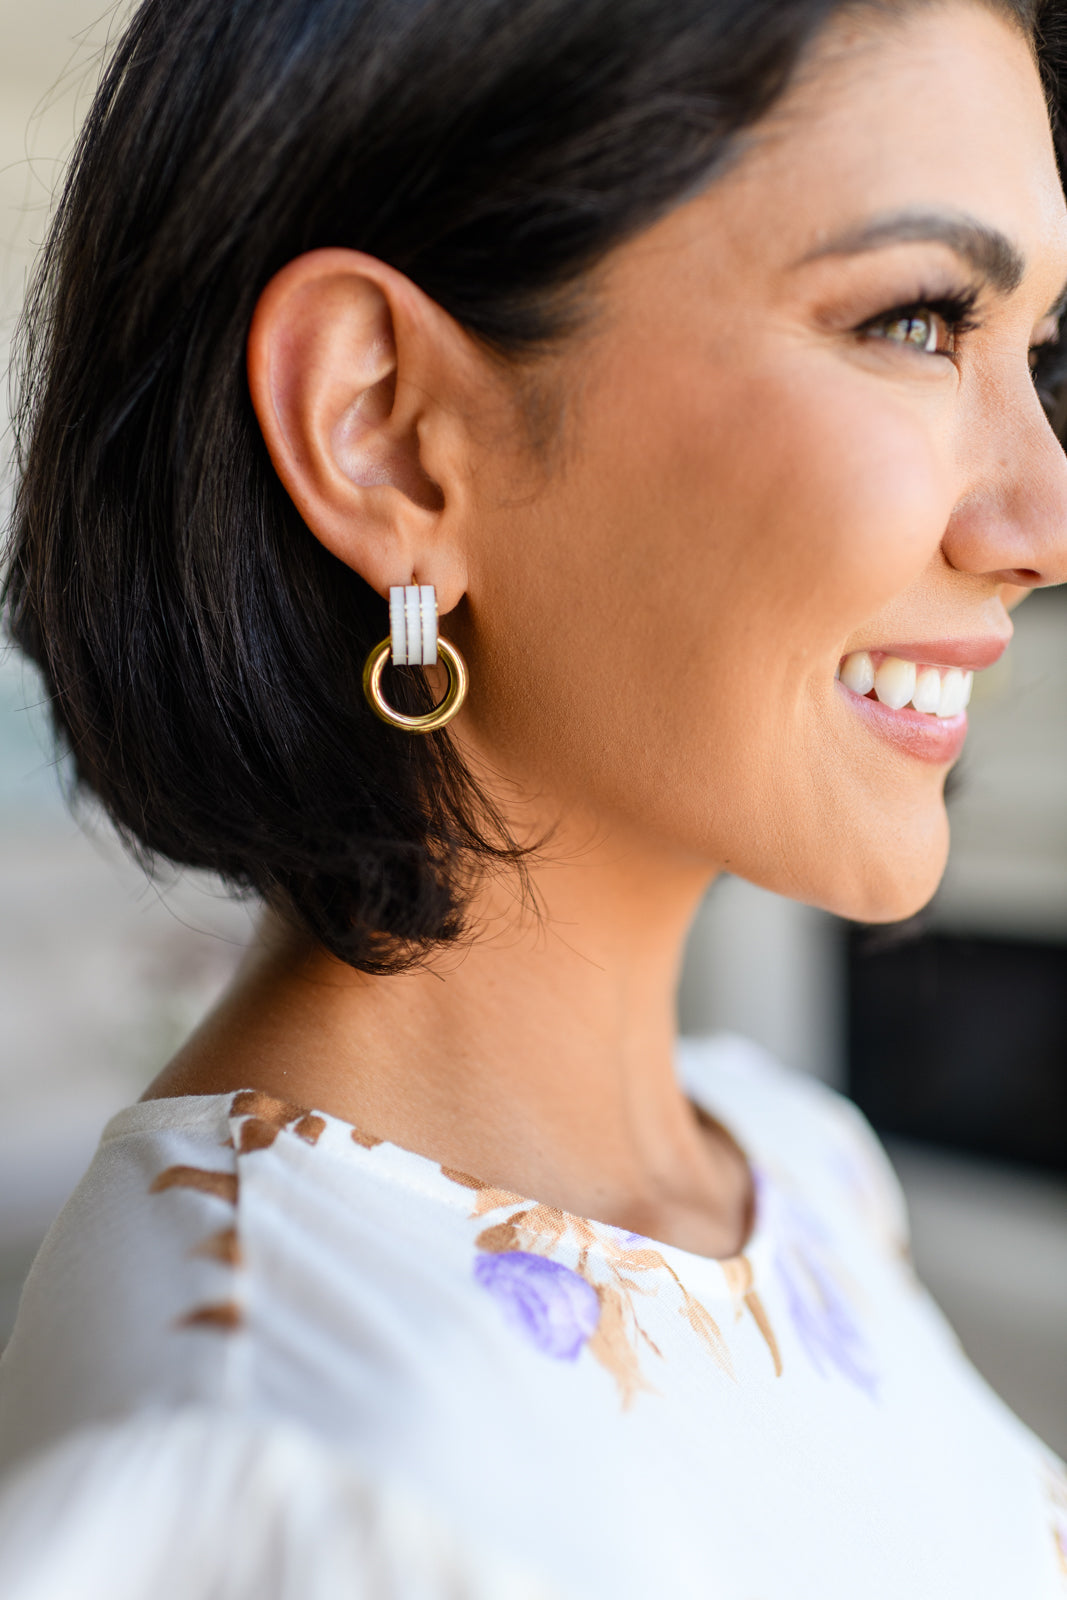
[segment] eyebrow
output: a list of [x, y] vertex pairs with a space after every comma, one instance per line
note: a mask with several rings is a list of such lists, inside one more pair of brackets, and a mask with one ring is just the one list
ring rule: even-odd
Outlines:
[[836, 235], [818, 245], [800, 264], [830, 256], [859, 254], [900, 243], [936, 243], [946, 247], [968, 264], [981, 279], [1002, 294], [1008, 295], [1020, 286], [1026, 271], [1026, 260], [1008, 237], [999, 230], [964, 214], [906, 211], [877, 218]]

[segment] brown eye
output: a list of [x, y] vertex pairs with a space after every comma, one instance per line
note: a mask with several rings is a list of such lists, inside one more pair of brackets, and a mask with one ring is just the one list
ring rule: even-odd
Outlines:
[[887, 319], [882, 322], [869, 325], [867, 333], [891, 343], [912, 348], [925, 353], [938, 353], [942, 347], [940, 341], [945, 326], [942, 318], [932, 311], [917, 311]]

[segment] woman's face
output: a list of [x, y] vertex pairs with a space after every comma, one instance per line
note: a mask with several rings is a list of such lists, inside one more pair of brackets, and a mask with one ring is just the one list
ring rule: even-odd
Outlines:
[[[1007, 640], [1013, 587], [1067, 578], [1067, 462], [1044, 417], [1029, 371], [1029, 351], [1055, 331], [1054, 305], [1067, 278], [1067, 221], [1037, 72], [1024, 39], [990, 10], [950, 5], [836, 24], [804, 77], [730, 174], [613, 255], [599, 277], [592, 325], [549, 362], [544, 375], [563, 399], [558, 439], [539, 469], [491, 451], [481, 465], [468, 549], [473, 742], [529, 789], [640, 831], [665, 849], [860, 920], [894, 919], [915, 911], [936, 888], [948, 846], [942, 788], [966, 719], [894, 707], [914, 665], [933, 705], [947, 669], [988, 666]], [[862, 655], [837, 679], [843, 661], [868, 651], [884, 704], [865, 697]]]

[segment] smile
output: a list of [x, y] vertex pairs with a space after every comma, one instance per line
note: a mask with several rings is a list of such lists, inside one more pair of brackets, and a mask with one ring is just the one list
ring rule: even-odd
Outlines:
[[846, 656], [840, 666], [838, 676], [843, 685], [857, 696], [874, 695], [877, 701], [895, 711], [908, 707], [928, 716], [944, 719], [954, 718], [964, 711], [969, 702], [973, 683], [973, 671], [916, 662], [881, 652], [858, 651]]
[[967, 733], [967, 709], [975, 671], [993, 664], [1005, 650], [1008, 638], [989, 637], [981, 639], [943, 641], [929, 644], [901, 646], [894, 649], [852, 651], [841, 660], [836, 675], [838, 689], [853, 712], [860, 716], [870, 731], [917, 760], [937, 765], [950, 764], [960, 756]]

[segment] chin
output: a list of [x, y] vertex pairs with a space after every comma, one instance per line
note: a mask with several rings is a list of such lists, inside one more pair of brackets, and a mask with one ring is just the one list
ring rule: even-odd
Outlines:
[[911, 849], [899, 850], [888, 856], [874, 853], [857, 864], [857, 871], [821, 904], [838, 915], [855, 922], [874, 924], [899, 922], [914, 916], [926, 906], [937, 891], [946, 866], [948, 851], [948, 829], [946, 819], [938, 837], [916, 841]]

